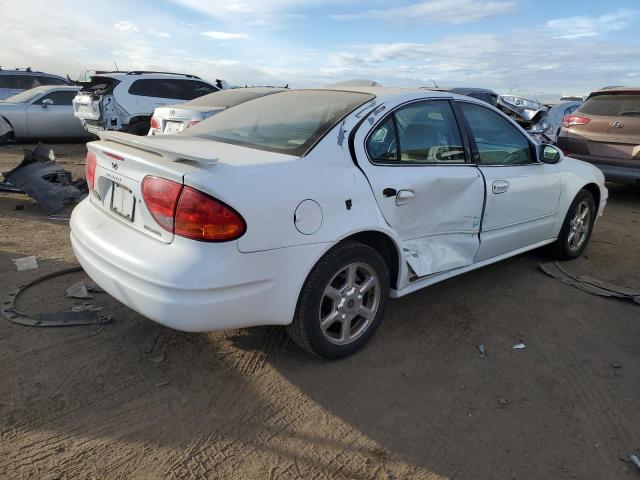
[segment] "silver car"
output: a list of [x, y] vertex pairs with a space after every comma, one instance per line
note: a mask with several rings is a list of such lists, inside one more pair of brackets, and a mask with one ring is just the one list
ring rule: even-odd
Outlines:
[[254, 87], [250, 88], [240, 88], [225, 90], [209, 94], [184, 103], [156, 108], [152, 117], [149, 135], [156, 135], [177, 133], [209, 117], [226, 109], [257, 98], [285, 91], [285, 88], [267, 87]]
[[72, 100], [81, 88], [74, 86], [40, 86], [17, 94], [0, 102], [0, 142], [5, 141], [10, 138], [17, 140], [38, 139], [79, 138], [91, 136], [83, 127], [79, 120], [73, 116]]

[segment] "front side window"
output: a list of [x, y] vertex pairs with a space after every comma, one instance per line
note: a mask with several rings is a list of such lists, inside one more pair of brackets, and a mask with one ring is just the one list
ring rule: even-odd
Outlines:
[[497, 165], [528, 164], [534, 161], [529, 140], [510, 122], [499, 114], [483, 106], [465, 102], [459, 102], [460, 107], [467, 121], [476, 144], [480, 164]]
[[34, 104], [37, 105], [42, 105], [45, 99], [51, 100], [53, 102], [52, 105], [64, 105], [71, 106], [73, 98], [76, 96], [77, 92], [75, 91], [60, 91], [56, 92], [53, 92], [37, 100]]
[[400, 108], [394, 112], [380, 125], [372, 132], [367, 141], [367, 150], [370, 158], [374, 163], [427, 164], [450, 163], [463, 163], [465, 159], [464, 149], [453, 111], [448, 101], [436, 100], [416, 103]]

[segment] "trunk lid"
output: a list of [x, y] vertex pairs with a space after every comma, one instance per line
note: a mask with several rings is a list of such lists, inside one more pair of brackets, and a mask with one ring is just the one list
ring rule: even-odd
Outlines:
[[109, 215], [146, 235], [167, 243], [173, 240], [174, 234], [162, 228], [154, 219], [144, 201], [142, 191], [142, 181], [147, 176], [158, 176], [182, 184], [186, 174], [208, 168], [217, 162], [217, 158], [210, 153], [210, 141], [189, 137], [166, 136], [152, 137], [141, 137], [119, 132], [100, 132], [101, 141], [92, 142], [87, 145], [89, 151], [96, 155], [97, 162], [95, 175], [94, 190], [90, 197], [90, 201], [102, 209]]

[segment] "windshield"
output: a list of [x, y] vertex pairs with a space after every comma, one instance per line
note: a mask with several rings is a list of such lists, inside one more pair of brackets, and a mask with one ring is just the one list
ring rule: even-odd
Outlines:
[[191, 136], [258, 149], [299, 156], [304, 155], [314, 144], [347, 115], [360, 105], [374, 98], [371, 94], [341, 91], [321, 90], [293, 90], [252, 100], [222, 112], [184, 131], [183, 135]]
[[267, 95], [284, 91], [284, 89], [271, 88], [267, 89], [247, 89], [240, 88], [236, 89], [226, 90], [215, 92], [198, 98], [185, 103], [185, 105], [194, 106], [199, 106], [217, 108], [227, 108], [238, 105], [247, 101]]
[[34, 89], [27, 90], [5, 99], [5, 102], [14, 103], [26, 103], [32, 100], [43, 93], [45, 89], [39, 88], [32, 88]]

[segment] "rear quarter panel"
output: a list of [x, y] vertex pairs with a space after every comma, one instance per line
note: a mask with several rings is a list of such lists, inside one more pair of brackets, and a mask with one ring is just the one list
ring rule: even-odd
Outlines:
[[[349, 155], [347, 140], [340, 146], [337, 140], [339, 127], [335, 127], [306, 157], [300, 158], [282, 155], [277, 161], [251, 163], [251, 157], [259, 158], [266, 153], [257, 150], [243, 149], [249, 163], [241, 166], [225, 162], [222, 154], [220, 163], [204, 171], [185, 176], [185, 183], [208, 193], [231, 206], [243, 216], [247, 225], [247, 232], [238, 240], [238, 249], [243, 252], [254, 252], [300, 245], [321, 243], [332, 244], [353, 233], [365, 230], [378, 230], [395, 236], [382, 217], [365, 176], [354, 164]], [[312, 200], [319, 205], [321, 212], [321, 222], [317, 231], [309, 234], [301, 233], [295, 226], [296, 208], [305, 200]]]

